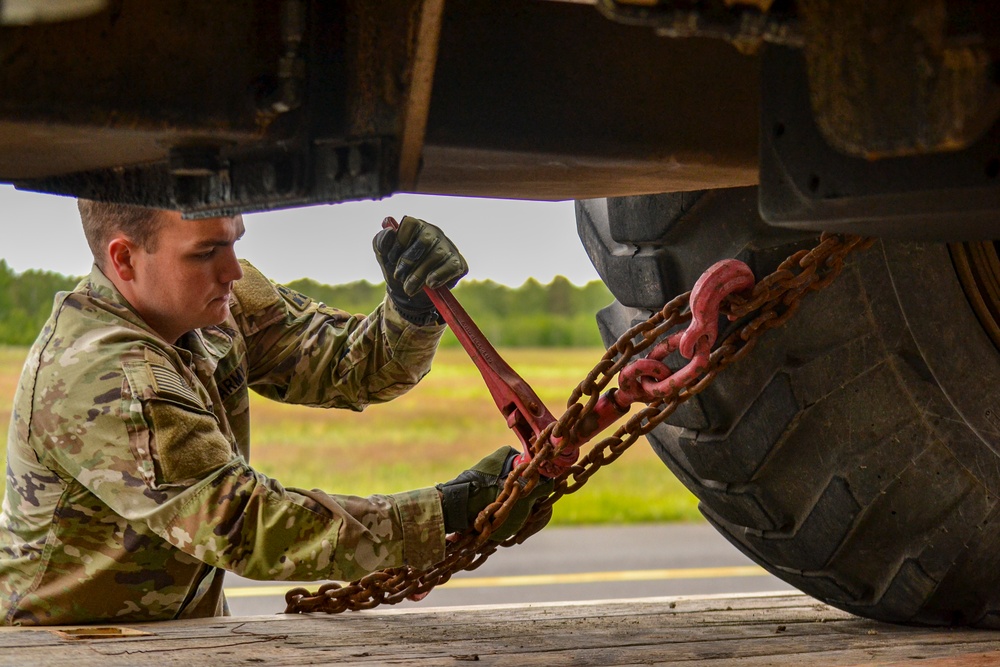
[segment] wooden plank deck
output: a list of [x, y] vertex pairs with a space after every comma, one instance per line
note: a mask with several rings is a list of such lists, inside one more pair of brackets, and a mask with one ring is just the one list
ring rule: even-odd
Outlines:
[[[510, 666], [668, 665], [689, 663], [708, 666], [807, 665], [908, 665], [917, 660], [922, 667], [983, 667], [1000, 663], [1000, 632], [918, 628], [887, 625], [856, 618], [800, 594], [779, 593], [732, 596], [680, 597], [574, 603], [435, 608], [388, 609], [337, 615], [235, 617], [129, 625], [108, 631], [108, 638], [72, 638], [72, 628], [0, 629], [0, 665], [71, 665], [75, 667], [110, 667], [139, 664], [225, 667], [231, 665], [299, 666], [323, 664], [408, 666], [481, 664]], [[118, 630], [148, 634], [120, 636]]]

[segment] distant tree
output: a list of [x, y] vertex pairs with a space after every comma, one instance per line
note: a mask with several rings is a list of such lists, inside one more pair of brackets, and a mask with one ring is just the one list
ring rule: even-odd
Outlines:
[[569, 317], [573, 312], [573, 306], [572, 299], [574, 287], [566, 277], [559, 275], [547, 286], [547, 310], [549, 314]]
[[0, 260], [0, 344], [13, 345], [28, 345], [35, 339], [51, 312], [54, 297], [58, 292], [72, 289], [80, 279], [46, 271], [29, 270], [19, 275], [14, 272], [4, 260]]

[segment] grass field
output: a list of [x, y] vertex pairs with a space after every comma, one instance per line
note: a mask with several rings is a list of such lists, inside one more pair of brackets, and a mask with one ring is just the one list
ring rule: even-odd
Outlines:
[[[500, 416], [476, 368], [461, 349], [440, 350], [432, 372], [409, 394], [391, 403], [373, 406], [361, 413], [339, 410], [321, 410], [275, 403], [252, 394], [252, 463], [258, 470], [281, 481], [284, 485], [360, 495], [400, 491], [444, 482], [503, 444], [518, 445]], [[643, 439], [613, 465], [599, 472], [582, 490], [559, 501], [552, 524], [628, 523], [700, 520], [694, 497], [670, 474]], [[601, 356], [600, 349], [512, 349], [501, 351], [508, 362], [534, 389], [556, 417], [562, 412], [569, 392]], [[26, 348], [0, 348], [0, 457], [4, 452], [12, 399]]]

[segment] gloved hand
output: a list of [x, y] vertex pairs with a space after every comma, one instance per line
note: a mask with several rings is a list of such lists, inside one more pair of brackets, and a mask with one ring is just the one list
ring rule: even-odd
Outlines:
[[373, 247], [387, 285], [387, 291], [402, 316], [412, 323], [420, 325], [442, 323], [430, 299], [423, 291], [424, 285], [433, 289], [443, 286], [452, 287], [468, 272], [468, 265], [455, 246], [438, 227], [417, 218], [404, 216], [398, 230], [384, 229], [376, 235], [373, 241]]
[[[503, 487], [519, 451], [510, 447], [502, 447], [454, 479], [436, 487], [442, 495], [442, 505], [446, 532], [451, 533], [469, 528], [483, 509], [495, 501]], [[517, 533], [526, 522], [531, 509], [535, 502], [546, 497], [552, 492], [554, 484], [552, 480], [541, 478], [529, 494], [521, 496], [502, 525], [489, 536], [492, 541], [502, 541]], [[551, 510], [545, 514], [537, 514], [532, 519], [532, 534], [544, 527], [551, 515]]]

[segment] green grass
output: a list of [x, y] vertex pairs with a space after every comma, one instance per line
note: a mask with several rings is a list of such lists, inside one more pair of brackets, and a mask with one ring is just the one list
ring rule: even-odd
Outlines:
[[[441, 349], [430, 374], [408, 394], [388, 404], [371, 406], [362, 413], [339, 410], [323, 410], [275, 403], [252, 394], [252, 462], [255, 468], [291, 487], [317, 488], [334, 493], [365, 495], [424, 487], [448, 480], [499, 446], [518, 443], [506, 426], [475, 367], [462, 349]], [[577, 493], [564, 497], [556, 506], [552, 523], [567, 525], [701, 520], [693, 497], [671, 474], [642, 439], [619, 460], [596, 475]], [[600, 357], [601, 349], [510, 349], [501, 351], [508, 363], [527, 381], [555, 415], [561, 414], [570, 391]], [[0, 423], [9, 423], [11, 402], [26, 348], [0, 348]], [[0, 434], [0, 457], [6, 449], [6, 427]]]

